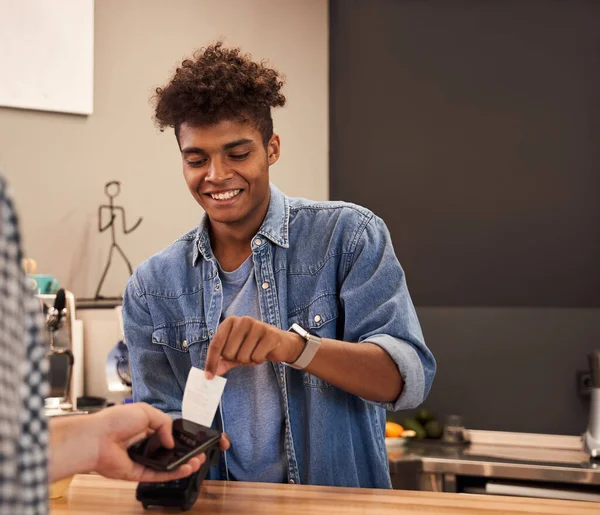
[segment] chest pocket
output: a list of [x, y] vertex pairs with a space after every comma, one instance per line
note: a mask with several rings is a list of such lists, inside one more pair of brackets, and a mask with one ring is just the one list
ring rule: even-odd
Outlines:
[[[337, 295], [334, 293], [324, 293], [319, 295], [307, 305], [291, 310], [288, 314], [289, 326], [296, 323], [311, 333], [323, 338], [327, 338], [336, 339], [336, 320], [338, 317], [338, 306]], [[308, 387], [329, 389], [332, 388], [331, 384], [307, 372], [302, 371], [304, 384]]]
[[193, 366], [203, 369], [205, 365], [209, 341], [208, 332], [205, 324], [197, 321], [185, 321], [174, 325], [155, 329], [152, 334], [152, 342], [156, 344], [164, 346], [165, 351], [170, 360], [190, 359]]

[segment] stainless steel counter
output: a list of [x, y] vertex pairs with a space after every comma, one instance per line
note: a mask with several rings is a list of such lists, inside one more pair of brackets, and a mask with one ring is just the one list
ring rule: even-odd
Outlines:
[[409, 444], [402, 450], [389, 452], [391, 474], [398, 473], [402, 464], [408, 461], [420, 461], [422, 472], [451, 473], [462, 475], [557, 482], [600, 485], [600, 466], [589, 461], [582, 451], [577, 460], [563, 460], [561, 454], [555, 451], [548, 455], [546, 459], [527, 457], [528, 449], [521, 449], [524, 457], [504, 457], [498, 448], [490, 451], [489, 447], [473, 445], [465, 448], [451, 448], [438, 444]]
[[481, 438], [473, 431], [475, 437], [470, 445], [465, 446], [444, 444], [440, 442], [426, 442], [412, 441], [404, 446], [395, 448], [388, 446], [388, 452], [392, 479], [395, 488], [413, 488], [421, 490], [446, 491], [457, 491], [457, 478], [462, 477], [496, 479], [540, 484], [575, 485], [600, 492], [600, 462], [594, 463], [582, 450], [579, 441], [576, 437], [550, 437], [544, 446], [545, 434], [536, 439], [534, 434], [524, 440], [517, 437], [514, 442], [504, 434], [495, 443], [489, 439], [490, 432], [480, 432], [486, 434], [486, 438]]

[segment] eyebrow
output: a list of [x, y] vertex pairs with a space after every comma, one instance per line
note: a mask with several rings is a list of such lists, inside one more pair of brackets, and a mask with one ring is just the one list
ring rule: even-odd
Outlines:
[[[241, 145], [247, 144], [253, 142], [253, 140], [244, 138], [227, 143], [223, 145], [222, 150], [226, 151]], [[208, 154], [205, 150], [199, 147], [185, 147], [181, 152], [186, 155], [191, 154]]]

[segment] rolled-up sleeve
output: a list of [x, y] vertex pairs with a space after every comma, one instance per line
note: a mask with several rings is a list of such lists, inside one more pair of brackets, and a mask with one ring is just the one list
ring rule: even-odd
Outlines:
[[344, 315], [344, 340], [358, 343], [367, 342], [377, 345], [386, 351], [396, 364], [404, 382], [402, 393], [395, 401], [386, 403], [374, 402], [386, 409], [394, 411], [413, 408], [421, 404], [429, 393], [436, 369], [436, 363], [431, 351], [427, 348], [414, 306], [410, 297], [403, 270], [396, 256], [387, 227], [380, 218], [373, 216], [357, 231], [354, 251], [349, 255], [346, 274], [340, 290], [340, 300]]
[[387, 335], [382, 334], [369, 337], [368, 342], [377, 345], [386, 351], [396, 364], [403, 379], [404, 384], [401, 394], [394, 402], [382, 403], [377, 403], [387, 410], [394, 411], [413, 408], [421, 404], [424, 400], [426, 396], [425, 390], [426, 386], [424, 367], [420, 357], [414, 346], [409, 343], [397, 338]]

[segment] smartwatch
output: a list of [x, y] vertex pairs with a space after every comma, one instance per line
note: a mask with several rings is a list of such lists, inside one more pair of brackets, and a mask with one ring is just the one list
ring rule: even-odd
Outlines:
[[294, 332], [301, 336], [306, 342], [304, 349], [296, 361], [292, 363], [286, 363], [290, 366], [296, 369], [303, 369], [309, 365], [318, 350], [322, 340], [321, 338], [315, 335], [311, 334], [295, 323], [289, 328], [289, 331]]

